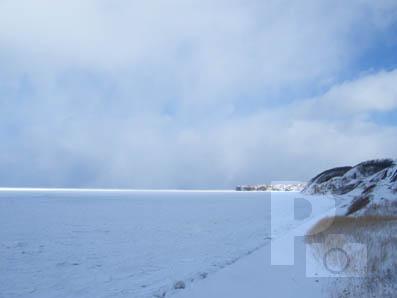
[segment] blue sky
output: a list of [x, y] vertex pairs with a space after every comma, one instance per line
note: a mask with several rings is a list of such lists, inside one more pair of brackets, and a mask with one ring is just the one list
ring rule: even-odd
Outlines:
[[313, 1], [178, 1], [109, 1], [99, 0], [54, 2], [49, 0], [29, 1], [7, 0], [0, 3], [0, 138], [0, 186], [179, 188], [227, 188], [244, 183], [267, 183], [273, 180], [305, 180], [328, 167], [357, 163], [365, 159], [397, 156], [397, 3], [391, 0]]

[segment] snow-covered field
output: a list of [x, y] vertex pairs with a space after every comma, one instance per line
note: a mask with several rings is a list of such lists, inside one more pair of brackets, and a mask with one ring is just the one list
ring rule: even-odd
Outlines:
[[[299, 193], [233, 192], [147, 191], [115, 192], [91, 191], [79, 192], [58, 191], [48, 192], [43, 190], [22, 192], [0, 191], [0, 297], [38, 297], [42, 298], [67, 297], [149, 297], [178, 294], [174, 287], [175, 282], [183, 281], [188, 288], [192, 284], [198, 285], [205, 279], [209, 279], [219, 271], [254, 253], [269, 243], [271, 222], [274, 237], [281, 236], [301, 223], [292, 219], [288, 211], [294, 198], [303, 197]], [[332, 203], [322, 200], [320, 207], [316, 212], [324, 212], [332, 207]], [[307, 213], [306, 207], [297, 205], [296, 212]], [[270, 199], [271, 195], [273, 205], [270, 213]]]

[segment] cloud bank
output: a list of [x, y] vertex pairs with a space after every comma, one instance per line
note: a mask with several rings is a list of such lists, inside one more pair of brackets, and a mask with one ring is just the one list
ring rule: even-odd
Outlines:
[[259, 183], [274, 180], [304, 180], [326, 167], [352, 163], [371, 158], [396, 155], [396, 123], [392, 121], [379, 121], [379, 117], [393, 119], [397, 104], [397, 75], [394, 65], [379, 63], [383, 48], [396, 48], [397, 5], [395, 1], [264, 1], [104, 1], [100, 0], [55, 2], [47, 0], [25, 1], [0, 1], [0, 138], [0, 185], [15, 186], [201, 188], [230, 187], [240, 183]]

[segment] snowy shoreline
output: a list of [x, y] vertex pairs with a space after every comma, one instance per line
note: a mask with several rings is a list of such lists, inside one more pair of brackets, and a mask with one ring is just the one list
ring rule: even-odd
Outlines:
[[120, 193], [127, 192], [125, 193], [132, 192], [160, 192], [158, 193], [165, 192], [208, 192], [210, 193], [215, 192], [228, 193], [232, 193], [236, 192], [235, 190], [223, 189], [207, 189], [209, 190], [203, 189], [134, 189], [112, 188], [28, 188], [20, 187], [22, 188], [16, 187], [0, 187], [0, 192], [116, 192]]

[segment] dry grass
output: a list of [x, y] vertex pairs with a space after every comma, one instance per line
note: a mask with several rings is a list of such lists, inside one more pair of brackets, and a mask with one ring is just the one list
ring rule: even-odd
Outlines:
[[[366, 268], [365, 275], [360, 278], [347, 277], [330, 279], [329, 287], [327, 291], [330, 297], [397, 297], [397, 216], [364, 216], [362, 217], [344, 217], [326, 218], [318, 222], [308, 233], [305, 240], [313, 249], [311, 251], [315, 258], [319, 258], [332, 247], [342, 247], [346, 244], [353, 243], [358, 243], [364, 245], [366, 249], [365, 260], [360, 260], [365, 262]], [[355, 258], [363, 258], [364, 256], [358, 255], [354, 255]], [[322, 246], [316, 246], [317, 243], [322, 243]], [[358, 268], [351, 268], [352, 272]], [[342, 237], [334, 237], [335, 234]]]
[[354, 233], [356, 229], [360, 230], [366, 228], [364, 227], [370, 228], [378, 224], [382, 225], [384, 223], [392, 221], [397, 221], [397, 216], [386, 216], [372, 215], [374, 216], [350, 217], [346, 216], [328, 217], [324, 218], [319, 221], [307, 232], [306, 241], [310, 242], [312, 236], [317, 235], [318, 238], [320, 233], [324, 233], [324, 235], [328, 234], [332, 231], [334, 234], [338, 232], [349, 233]]

